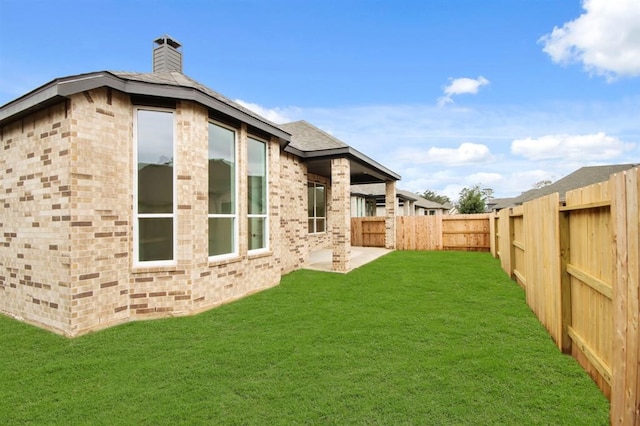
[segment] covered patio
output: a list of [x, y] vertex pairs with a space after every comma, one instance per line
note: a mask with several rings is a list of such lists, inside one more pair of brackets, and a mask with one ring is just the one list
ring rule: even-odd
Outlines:
[[[327, 230], [322, 236], [310, 234], [310, 267], [345, 273], [371, 260], [366, 260], [371, 256], [379, 257], [382, 253], [376, 256], [367, 248], [351, 246], [351, 184], [384, 183], [386, 197], [385, 210], [385, 248], [389, 251], [395, 249], [395, 217], [396, 181], [400, 179], [399, 175], [383, 166], [367, 156], [322, 130], [304, 121], [284, 124], [281, 127], [292, 135], [291, 141], [284, 150], [302, 159], [306, 165], [308, 176], [317, 176], [328, 181], [326, 205]], [[314, 244], [314, 239], [323, 244]]]

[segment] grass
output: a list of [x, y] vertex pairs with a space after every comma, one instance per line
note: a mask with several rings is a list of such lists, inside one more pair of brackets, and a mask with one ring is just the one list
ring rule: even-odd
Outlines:
[[523, 291], [503, 274], [495, 260], [485, 253], [429, 252], [395, 252], [346, 275], [299, 270], [284, 277], [278, 287], [193, 317], [131, 323], [70, 340], [0, 316], [0, 424], [359, 424], [519, 424], [608, 425], [608, 401], [573, 359], [561, 354], [525, 304]]

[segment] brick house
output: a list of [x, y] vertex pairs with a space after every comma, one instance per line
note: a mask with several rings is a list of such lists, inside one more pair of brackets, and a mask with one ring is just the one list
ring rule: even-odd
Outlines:
[[[194, 314], [278, 284], [282, 275], [305, 266], [312, 250], [332, 247], [334, 271], [348, 271], [350, 248], [350, 183], [384, 182], [389, 193], [394, 194], [398, 175], [304, 121], [278, 126], [182, 74], [182, 46], [168, 35], [155, 40], [153, 73], [96, 72], [56, 79], [0, 107], [0, 207], [0, 312], [67, 336], [74, 336], [132, 320]], [[394, 247], [393, 205], [388, 206], [388, 247]]]

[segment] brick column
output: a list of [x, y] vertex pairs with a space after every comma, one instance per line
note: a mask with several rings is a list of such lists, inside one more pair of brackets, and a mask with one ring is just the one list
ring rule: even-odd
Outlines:
[[385, 184], [385, 228], [386, 232], [385, 239], [385, 248], [390, 249], [395, 249], [396, 245], [396, 181], [387, 181]]
[[350, 237], [350, 226], [351, 222], [350, 213], [350, 165], [348, 159], [342, 158], [331, 159], [331, 203], [330, 210], [331, 216], [332, 248], [332, 260], [333, 270], [337, 272], [347, 272], [349, 268], [350, 248], [351, 244]]

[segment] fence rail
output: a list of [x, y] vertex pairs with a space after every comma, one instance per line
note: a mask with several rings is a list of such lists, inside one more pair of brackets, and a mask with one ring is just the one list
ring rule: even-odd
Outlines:
[[640, 332], [638, 327], [640, 266], [640, 221], [638, 215], [638, 195], [640, 191], [640, 167], [614, 175], [608, 181], [567, 192], [565, 206], [560, 206], [558, 193], [527, 202], [521, 207], [501, 211], [491, 217], [491, 253], [500, 259], [501, 267], [526, 290], [526, 301], [547, 329], [560, 349], [576, 358], [611, 401], [611, 424], [635, 425], [640, 423]]

